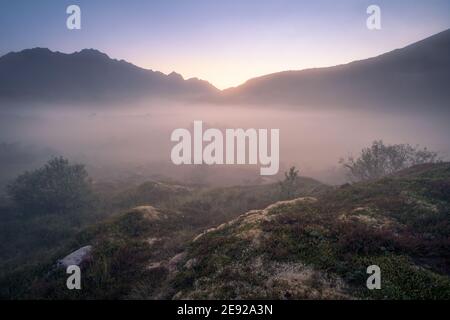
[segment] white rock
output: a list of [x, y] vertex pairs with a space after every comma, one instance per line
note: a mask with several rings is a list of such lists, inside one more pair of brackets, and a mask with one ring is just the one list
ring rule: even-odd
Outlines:
[[88, 246], [83, 247], [71, 253], [65, 257], [57, 261], [57, 266], [61, 267], [65, 267], [67, 268], [68, 266], [75, 265], [80, 266], [80, 264], [86, 260], [86, 259], [90, 254], [92, 250], [92, 246], [88, 244]]

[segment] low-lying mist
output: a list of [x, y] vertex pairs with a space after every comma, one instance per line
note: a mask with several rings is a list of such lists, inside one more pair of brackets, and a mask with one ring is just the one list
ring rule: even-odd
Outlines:
[[[171, 104], [162, 102], [158, 105], [144, 106], [77, 107], [23, 109], [19, 112], [2, 112], [0, 120], [0, 144], [20, 146], [19, 159], [25, 153], [30, 153], [28, 162], [15, 159], [10, 147], [2, 148], [0, 159], [2, 166], [0, 180], [7, 180], [20, 171], [40, 165], [52, 155], [62, 155], [74, 162], [84, 163], [95, 180], [108, 181], [122, 179], [133, 179], [138, 182], [154, 178], [190, 183], [217, 185], [252, 184], [278, 180], [288, 167], [294, 165], [300, 168], [301, 175], [313, 177], [327, 183], [335, 184], [345, 182], [345, 175], [338, 163], [340, 158], [350, 155], [357, 155], [362, 148], [370, 145], [373, 140], [381, 139], [388, 143], [403, 143], [418, 144], [439, 152], [445, 159], [450, 153], [450, 128], [445, 117], [437, 115], [416, 114], [412, 115], [346, 111], [305, 111], [289, 110], [276, 106], [262, 108], [242, 106], [197, 105]], [[174, 166], [170, 158], [170, 152], [175, 143], [170, 141], [171, 132], [177, 128], [192, 128], [193, 120], [202, 120], [207, 127], [222, 129], [229, 128], [280, 129], [280, 170], [278, 176], [260, 177], [258, 166], [232, 165], [195, 166], [191, 165]]]

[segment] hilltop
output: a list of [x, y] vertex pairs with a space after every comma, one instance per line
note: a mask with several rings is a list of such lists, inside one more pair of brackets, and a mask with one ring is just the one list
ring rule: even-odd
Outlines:
[[[344, 299], [363, 298], [386, 299], [450, 299], [450, 238], [450, 163], [432, 165], [421, 165], [377, 181], [344, 186], [316, 198], [308, 197], [274, 204], [263, 210], [251, 211], [196, 238], [191, 244], [173, 277], [174, 298], [202, 299], [255, 299], [260, 298], [283, 299]], [[366, 290], [366, 268], [374, 263], [382, 269], [382, 290]]]

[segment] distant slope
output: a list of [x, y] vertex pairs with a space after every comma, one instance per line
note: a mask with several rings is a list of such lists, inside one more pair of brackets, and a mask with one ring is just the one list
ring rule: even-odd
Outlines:
[[223, 91], [223, 100], [244, 103], [282, 105], [286, 104], [314, 108], [339, 107], [362, 108], [367, 107], [382, 107], [391, 109], [410, 110], [414, 108], [427, 110], [434, 106], [438, 108], [448, 110], [450, 105], [450, 29], [398, 50], [372, 58], [333, 67], [275, 73], [250, 80], [238, 87]]
[[141, 68], [122, 60], [118, 61], [110, 58], [105, 54], [93, 49], [87, 49], [70, 54], [54, 52], [44, 48], [35, 48], [6, 54], [0, 58], [0, 101], [7, 102], [62, 102], [75, 104], [81, 102], [113, 102], [118, 99], [123, 101], [144, 98], [190, 98], [204, 97], [216, 93], [217, 89], [208, 83], [197, 79], [184, 80], [179, 74], [173, 73], [169, 75]]

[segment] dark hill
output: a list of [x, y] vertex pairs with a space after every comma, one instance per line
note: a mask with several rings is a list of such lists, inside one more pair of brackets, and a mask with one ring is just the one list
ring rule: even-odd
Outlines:
[[318, 109], [317, 108], [383, 108], [387, 110], [408, 110], [417, 109], [428, 110], [432, 107], [447, 111], [450, 103], [450, 29], [440, 33], [406, 47], [389, 52], [376, 57], [333, 67], [275, 73], [250, 80], [240, 86], [226, 90], [223, 94], [225, 101], [236, 101], [257, 104], [291, 105], [299, 107]]
[[197, 79], [184, 80], [179, 74], [174, 73], [167, 75], [160, 72], [143, 69], [125, 61], [112, 59], [105, 54], [93, 49], [87, 49], [70, 54], [54, 52], [44, 48], [36, 48], [6, 54], [0, 58], [0, 101], [7, 102], [63, 102], [67, 104], [75, 104], [81, 102], [111, 102], [135, 100], [141, 98], [194, 98], [205, 97], [215, 93], [218, 90], [208, 83]]

